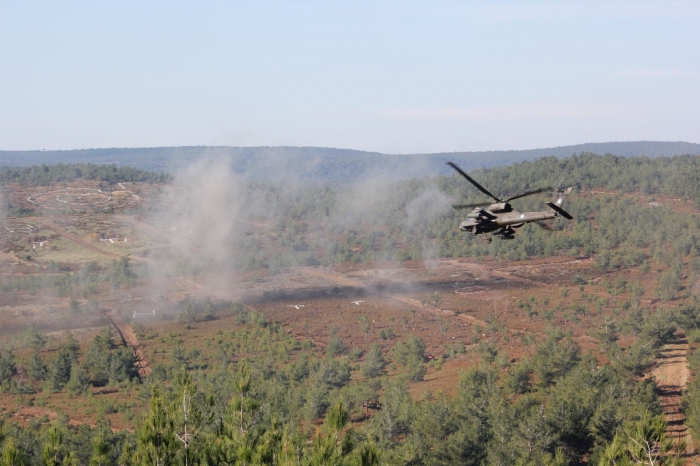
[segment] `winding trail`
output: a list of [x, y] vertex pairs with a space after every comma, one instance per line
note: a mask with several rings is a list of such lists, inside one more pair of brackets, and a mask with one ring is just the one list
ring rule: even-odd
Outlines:
[[688, 349], [688, 343], [684, 336], [680, 336], [677, 340], [664, 346], [657, 358], [656, 365], [652, 371], [667, 424], [666, 433], [667, 437], [675, 442], [686, 440], [685, 458], [692, 457], [697, 455], [689, 430], [685, 424], [685, 417], [681, 410], [682, 391], [686, 386], [688, 375], [686, 356]]

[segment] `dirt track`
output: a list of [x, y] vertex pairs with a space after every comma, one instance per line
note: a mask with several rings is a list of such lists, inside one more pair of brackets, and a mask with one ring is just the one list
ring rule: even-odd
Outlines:
[[697, 455], [692, 439], [685, 424], [685, 416], [680, 410], [682, 392], [686, 385], [688, 374], [686, 359], [688, 348], [687, 340], [683, 338], [665, 346], [657, 359], [657, 364], [652, 373], [656, 383], [667, 424], [666, 435], [675, 442], [685, 440], [687, 445], [685, 453], [685, 457], [693, 457]]
[[[99, 248], [82, 239], [75, 235], [70, 233], [52, 222], [46, 218], [36, 217], [35, 220], [69, 240], [87, 249], [102, 255], [118, 258], [122, 257], [122, 255], [117, 253]], [[129, 256], [130, 259], [141, 262], [148, 263], [153, 263], [150, 260], [134, 256]]]
[[45, 218], [41, 218], [37, 217], [36, 221], [51, 229], [57, 233], [63, 236], [71, 241], [84, 247], [92, 251], [103, 255], [107, 255], [113, 257], [122, 257], [118, 254], [110, 251], [104, 250], [93, 245], [68, 232], [62, 228]]
[[125, 345], [132, 348], [135, 356], [140, 378], [150, 375], [151, 369], [140, 348], [138, 340], [132, 328], [117, 312], [110, 311], [104, 315], [113, 323], [113, 324], [119, 333]]

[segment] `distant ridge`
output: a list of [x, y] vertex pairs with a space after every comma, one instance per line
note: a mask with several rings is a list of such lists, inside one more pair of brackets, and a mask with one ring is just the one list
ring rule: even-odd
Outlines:
[[431, 154], [435, 155], [445, 155], [449, 154], [462, 155], [487, 155], [505, 156], [514, 155], [518, 157], [524, 157], [528, 160], [545, 156], [565, 157], [577, 153], [588, 152], [602, 155], [609, 154], [627, 157], [645, 156], [652, 157], [679, 155], [700, 155], [700, 144], [685, 142], [638, 141], [624, 142], [588, 143], [575, 145], [525, 150], [494, 151], [480, 152], [459, 152]]
[[146, 170], [171, 172], [191, 161], [206, 157], [229, 160], [234, 170], [253, 180], [284, 178], [307, 181], [342, 180], [378, 175], [401, 179], [451, 173], [444, 164], [448, 161], [454, 161], [467, 170], [492, 167], [533, 160], [544, 157], [564, 157], [583, 152], [631, 157], [642, 156], [652, 157], [682, 155], [700, 155], [700, 144], [685, 142], [633, 141], [625, 142], [590, 143], [559, 147], [524, 150], [462, 152], [417, 154], [386, 154], [346, 149], [284, 146], [276, 147], [247, 147], [201, 146], [144, 148], [116, 148], [69, 150], [0, 151], [0, 166], [24, 166], [65, 163], [85, 163], [126, 165]]

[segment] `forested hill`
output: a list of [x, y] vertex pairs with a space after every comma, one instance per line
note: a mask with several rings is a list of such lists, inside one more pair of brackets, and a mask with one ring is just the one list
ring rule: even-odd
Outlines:
[[164, 183], [171, 180], [171, 176], [162, 172], [156, 173], [138, 169], [128, 166], [117, 166], [113, 164], [98, 165], [94, 164], [64, 164], [44, 165], [27, 167], [0, 167], [0, 184], [11, 182], [16, 182], [23, 186], [46, 186], [59, 182], [69, 182], [79, 179], [105, 181], [112, 183], [129, 182]]
[[560, 158], [583, 152], [618, 155], [627, 157], [642, 156], [700, 155], [700, 144], [683, 142], [636, 141], [629, 142], [592, 143], [551, 148], [526, 150], [443, 153], [421, 154], [386, 154], [345, 149], [306, 147], [205, 147], [117, 148], [56, 151], [0, 151], [0, 166], [26, 166], [46, 164], [72, 163], [113, 164], [138, 168], [143, 170], [171, 172], [184, 164], [203, 157], [229, 159], [235, 171], [246, 174], [251, 180], [265, 180], [289, 178], [306, 181], [350, 180], [370, 176], [384, 175], [394, 179], [408, 179], [431, 175], [444, 175], [450, 173], [445, 163], [453, 160], [467, 170], [500, 166], [552, 156]]

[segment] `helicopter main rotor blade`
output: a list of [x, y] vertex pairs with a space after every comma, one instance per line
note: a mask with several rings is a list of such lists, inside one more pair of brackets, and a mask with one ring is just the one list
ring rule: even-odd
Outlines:
[[517, 199], [531, 195], [536, 194], [543, 192], [553, 191], [555, 189], [551, 187], [543, 187], [545, 188], [541, 188], [523, 193], [515, 196], [513, 196], [505, 200], [504, 202], [509, 202], [509, 201]]
[[491, 204], [490, 202], [485, 202], [487, 203], [464, 204], [454, 204], [453, 203], [452, 208], [457, 209], [468, 209], [478, 207], [483, 207], [487, 206]]
[[447, 162], [448, 166], [449, 165], [459, 173], [472, 184], [483, 193], [496, 200], [496, 202], [502, 202], [501, 200], [492, 194], [463, 171], [455, 164], [452, 162]]

